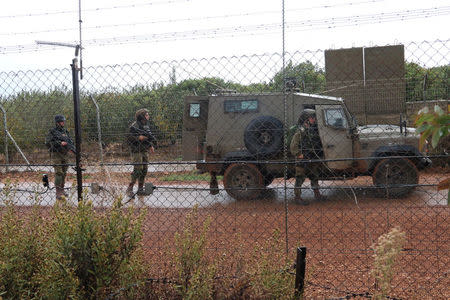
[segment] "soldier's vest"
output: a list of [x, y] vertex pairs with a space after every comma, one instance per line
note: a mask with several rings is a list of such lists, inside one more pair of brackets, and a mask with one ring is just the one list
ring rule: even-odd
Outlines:
[[303, 131], [301, 138], [300, 145], [300, 149], [305, 159], [320, 159], [324, 157], [323, 151], [323, 147], [320, 139], [319, 132], [317, 126], [310, 126]]

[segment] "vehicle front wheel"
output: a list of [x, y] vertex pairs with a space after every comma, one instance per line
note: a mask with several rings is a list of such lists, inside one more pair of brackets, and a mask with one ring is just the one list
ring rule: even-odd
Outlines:
[[254, 164], [240, 163], [234, 163], [229, 166], [225, 171], [223, 179], [224, 186], [226, 190], [229, 195], [237, 200], [249, 200], [257, 198], [261, 193], [264, 188], [264, 179], [262, 174], [258, 168]]
[[396, 198], [404, 196], [414, 189], [415, 185], [419, 183], [419, 173], [417, 167], [408, 159], [400, 159], [388, 158], [380, 161], [377, 164], [372, 175], [373, 183], [378, 189], [380, 195], [384, 197], [389, 197]]

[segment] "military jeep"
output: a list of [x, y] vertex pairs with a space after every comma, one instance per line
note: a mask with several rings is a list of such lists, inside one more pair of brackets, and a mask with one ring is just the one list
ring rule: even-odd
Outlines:
[[[418, 150], [418, 138], [414, 128], [407, 128], [405, 124], [396, 125], [370, 125], [359, 127], [347, 108], [342, 98], [293, 92], [287, 94], [277, 93], [255, 94], [228, 94], [205, 96], [189, 96], [185, 98], [184, 105], [182, 142], [183, 146], [183, 159], [187, 161], [197, 160], [196, 168], [201, 172], [209, 172], [211, 176], [210, 188], [212, 193], [218, 193], [216, 175], [223, 175], [223, 185], [228, 194], [235, 199], [254, 199], [276, 178], [293, 177], [295, 173], [295, 160], [288, 151], [292, 129], [296, 126], [298, 117], [303, 109], [311, 108], [316, 110], [317, 123], [324, 154], [320, 176], [320, 180], [335, 180], [350, 179], [360, 176], [371, 176], [374, 184], [381, 193], [393, 197], [400, 197], [410, 192], [419, 181], [419, 171], [429, 165], [431, 161]], [[289, 128], [284, 130], [284, 123]]]

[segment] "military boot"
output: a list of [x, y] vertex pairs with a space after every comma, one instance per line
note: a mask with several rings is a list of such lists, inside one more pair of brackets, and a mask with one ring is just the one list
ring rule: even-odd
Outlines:
[[134, 182], [130, 183], [128, 187], [127, 186], [126, 195], [130, 198], [134, 198], [133, 187], [134, 187], [134, 183], [132, 183]]
[[58, 186], [56, 186], [56, 200], [61, 200], [65, 197], [66, 197], [64, 193], [64, 189], [62, 187]]
[[138, 190], [136, 194], [140, 196], [146, 195], [144, 188], [144, 182], [139, 182], [138, 185]]
[[301, 195], [301, 188], [295, 187], [294, 189], [295, 199], [296, 203], [303, 205], [308, 205], [309, 203], [309, 201], [302, 198]]
[[62, 188], [63, 196], [67, 198], [69, 197], [69, 195], [64, 188], [65, 184], [65, 180], [64, 178], [62, 185], [61, 184]]
[[313, 189], [314, 195], [315, 200], [321, 201], [325, 200], [325, 198], [320, 192], [318, 188], [315, 188]]

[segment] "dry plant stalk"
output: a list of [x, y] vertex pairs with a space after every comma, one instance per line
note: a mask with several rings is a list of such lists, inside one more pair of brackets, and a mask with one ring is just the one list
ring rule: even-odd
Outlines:
[[373, 245], [374, 253], [374, 266], [370, 273], [374, 276], [377, 290], [374, 295], [374, 299], [383, 299], [391, 292], [391, 283], [394, 273], [394, 264], [400, 253], [406, 240], [405, 236], [406, 234], [398, 227], [394, 227], [387, 233], [379, 236], [377, 244]]

